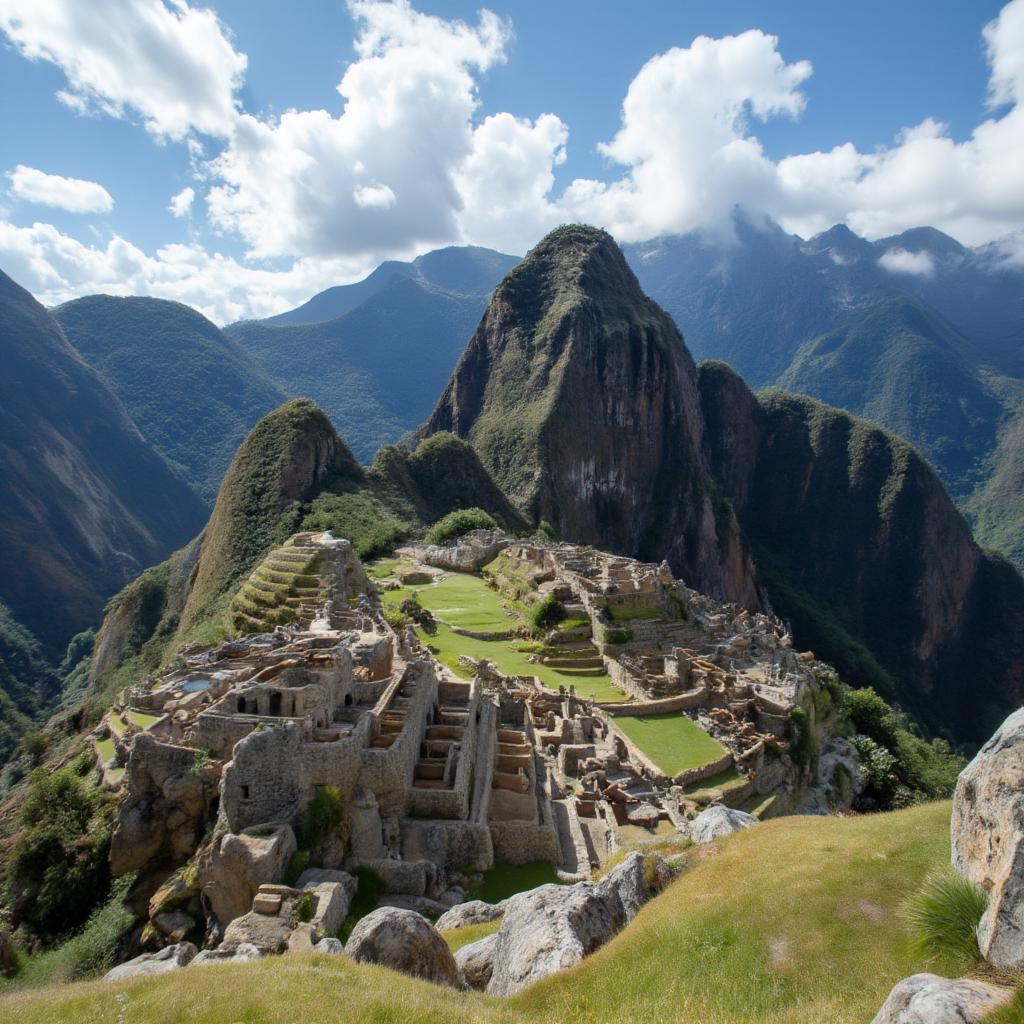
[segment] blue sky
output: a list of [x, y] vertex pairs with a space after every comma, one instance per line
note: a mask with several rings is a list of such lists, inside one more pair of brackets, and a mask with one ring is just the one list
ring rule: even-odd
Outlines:
[[[929, 222], [975, 245], [1014, 235], [1024, 225], [1024, 3], [954, 2], [634, 2], [567, 0], [488, 4], [426, 2], [221, 0], [203, 5], [182, 0], [0, 1], [0, 86], [9, 100], [0, 113], [0, 266], [48, 302], [91, 291], [144, 291], [189, 301], [221, 321], [285, 308], [321, 287], [358, 276], [381, 260], [448, 243], [470, 242], [520, 252], [560, 220], [590, 219], [627, 242], [679, 231], [728, 232], [728, 213], [738, 202], [805, 236], [842, 219], [872, 238]], [[171, 214], [170, 198], [189, 188], [194, 198]], [[119, 32], [96, 31], [82, 16], [82, 9]]]

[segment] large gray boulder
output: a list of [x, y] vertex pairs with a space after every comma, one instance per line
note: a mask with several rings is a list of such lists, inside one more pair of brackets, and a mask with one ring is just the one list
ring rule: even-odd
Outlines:
[[895, 986], [879, 1011], [873, 1019], [872, 1024], [979, 1024], [990, 1013], [1008, 1001], [1013, 992], [1009, 989], [976, 980], [965, 979], [951, 980], [928, 973], [921, 973], [902, 980]]
[[345, 952], [353, 961], [379, 964], [412, 976], [438, 984], [462, 988], [462, 980], [458, 967], [446, 942], [427, 920], [413, 911], [390, 907], [382, 907], [370, 913], [356, 924], [345, 947]]
[[697, 844], [705, 844], [760, 823], [757, 818], [745, 812], [722, 805], [716, 805], [706, 809], [690, 822], [687, 828], [690, 839]]
[[217, 837], [201, 851], [198, 861], [198, 877], [204, 901], [224, 927], [248, 912], [261, 885], [279, 882], [283, 877], [290, 859], [298, 847], [291, 827], [285, 824], [271, 824], [248, 829], [239, 834], [227, 833]]
[[651, 893], [646, 883], [643, 857], [635, 851], [598, 883], [581, 882], [571, 886], [548, 885], [511, 897], [505, 901], [505, 911], [493, 950], [493, 972], [486, 991], [494, 995], [512, 995], [543, 977], [574, 965], [598, 948], [631, 921]]
[[492, 978], [495, 951], [497, 947], [498, 937], [496, 933], [462, 947], [455, 952], [454, 959], [468, 987], [480, 991], [484, 991]]
[[162, 974], [181, 968], [191, 963], [198, 953], [197, 947], [188, 941], [166, 947], [155, 953], [145, 954], [112, 968], [103, 979], [107, 981], [118, 981], [136, 976]]
[[442, 932], [466, 926], [487, 923], [497, 919], [503, 915], [506, 901], [495, 904], [490, 904], [480, 900], [471, 900], [455, 906], [442, 915], [436, 922], [436, 928]]
[[989, 893], [989, 904], [977, 930], [981, 954], [996, 967], [1015, 971], [1024, 970], [1024, 708], [1011, 714], [960, 775], [954, 797], [951, 828], [953, 866], [962, 876]]

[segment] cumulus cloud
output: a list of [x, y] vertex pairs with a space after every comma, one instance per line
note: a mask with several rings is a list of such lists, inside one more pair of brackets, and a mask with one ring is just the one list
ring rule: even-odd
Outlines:
[[169, 209], [175, 218], [183, 218], [189, 214], [195, 198], [195, 190], [191, 187], [187, 186], [173, 196], [170, 201]]
[[153, 135], [179, 140], [193, 130], [220, 137], [229, 136], [237, 114], [235, 92], [243, 80], [247, 58], [236, 52], [223, 25], [211, 10], [191, 8], [184, 0], [68, 0], [0, 0], [0, 27], [28, 59], [49, 61], [62, 69], [69, 85], [57, 95], [65, 104], [80, 112], [97, 111], [115, 116], [138, 115]]
[[101, 185], [92, 181], [65, 177], [44, 172], [38, 169], [19, 164], [14, 170], [6, 173], [11, 183], [9, 191], [12, 196], [25, 201], [56, 207], [75, 213], [107, 213], [113, 208], [114, 202], [109, 192]]
[[294, 307], [312, 294], [338, 282], [362, 276], [372, 267], [365, 262], [297, 260], [285, 271], [254, 268], [197, 245], [169, 244], [150, 255], [117, 234], [104, 245], [87, 245], [44, 222], [22, 227], [0, 220], [0, 267], [46, 305], [54, 305], [81, 295], [99, 293], [122, 295], [142, 294], [176, 300], [195, 307], [219, 325], [247, 317], [264, 317]]
[[478, 104], [476, 76], [504, 59], [510, 27], [490, 11], [481, 11], [476, 25], [421, 14], [406, 1], [355, 0], [348, 5], [359, 29], [354, 45], [359, 58], [349, 65], [337, 88], [345, 103], [338, 117], [325, 110], [289, 111], [270, 121], [243, 114], [228, 147], [208, 164], [217, 183], [206, 196], [211, 219], [219, 229], [239, 233], [255, 257], [338, 257], [359, 253], [409, 251], [459, 238], [457, 214], [462, 204], [454, 176], [473, 148], [473, 116]]
[[923, 251], [912, 252], [899, 247], [894, 247], [886, 251], [878, 260], [879, 265], [890, 272], [930, 278], [934, 276], [935, 268], [934, 261], [930, 253]]

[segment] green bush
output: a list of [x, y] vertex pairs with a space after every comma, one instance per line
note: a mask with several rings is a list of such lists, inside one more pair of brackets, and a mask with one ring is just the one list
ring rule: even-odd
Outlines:
[[315, 901], [313, 893], [308, 891], [301, 894], [295, 904], [295, 912], [297, 917], [300, 922], [307, 923], [312, 919], [315, 909]]
[[846, 689], [841, 698], [841, 710], [853, 727], [855, 732], [869, 737], [876, 742], [892, 750], [895, 748], [899, 729], [899, 720], [895, 712], [872, 687], [857, 689]]
[[343, 818], [341, 794], [337, 787], [323, 786], [317, 790], [306, 810], [302, 821], [297, 832], [298, 845], [300, 849], [312, 851], [322, 844], [340, 825]]
[[553, 628], [566, 618], [566, 612], [563, 604], [553, 594], [549, 594], [531, 609], [529, 615], [532, 626], [538, 631], [545, 631]]
[[36, 769], [31, 776], [31, 790], [20, 814], [21, 830], [9, 863], [7, 877], [11, 891], [17, 894], [15, 912], [34, 932], [45, 937], [57, 936], [81, 925], [107, 891], [109, 884], [108, 856], [111, 828], [111, 802], [69, 767], [52, 773], [43, 768]]
[[905, 900], [900, 911], [910, 929], [916, 950], [920, 955], [929, 957], [948, 956], [957, 961], [960, 971], [966, 971], [976, 963], [980, 956], [976, 931], [987, 904], [987, 897], [984, 892], [950, 868], [946, 867], [928, 876], [919, 889]]
[[366, 492], [350, 490], [344, 493], [325, 493], [312, 500], [309, 511], [301, 521], [300, 528], [304, 531], [319, 531], [330, 530], [338, 536], [349, 540], [360, 558], [368, 559], [390, 554], [409, 533], [409, 524], [401, 521], [391, 514], [380, 501]]
[[356, 868], [353, 873], [357, 881], [357, 889], [349, 908], [349, 913], [340, 928], [337, 936], [342, 942], [346, 942], [357, 922], [376, 908], [384, 889], [383, 881], [377, 873], [368, 868], [362, 867]]
[[28, 757], [33, 764], [38, 764], [42, 756], [46, 751], [49, 745], [48, 737], [40, 730], [33, 729], [24, 733], [19, 744], [17, 753]]
[[427, 532], [426, 539], [429, 544], [441, 544], [477, 529], [498, 530], [499, 526], [493, 517], [482, 508], [474, 507], [454, 511], [441, 518]]
[[629, 628], [616, 628], [602, 627], [601, 637], [603, 644], [619, 646], [629, 643], [633, 638], [633, 631]]

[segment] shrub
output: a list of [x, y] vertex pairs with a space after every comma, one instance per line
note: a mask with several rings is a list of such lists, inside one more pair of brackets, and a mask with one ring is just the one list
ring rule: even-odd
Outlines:
[[873, 801], [876, 806], [884, 808], [889, 806], [899, 786], [899, 780], [896, 774], [897, 759], [893, 754], [868, 736], [857, 734], [852, 741], [858, 755], [861, 772], [865, 782], [863, 799], [869, 803]]
[[853, 727], [855, 732], [866, 736], [891, 750], [896, 746], [899, 721], [896, 714], [879, 694], [871, 687], [858, 689], [847, 689], [841, 698], [841, 707], [842, 711]]
[[441, 544], [477, 529], [498, 530], [499, 526], [493, 517], [482, 508], [474, 507], [454, 511], [441, 518], [427, 532], [426, 539], [429, 544]]
[[295, 912], [297, 917], [300, 922], [307, 923], [312, 919], [315, 909], [315, 901], [313, 893], [308, 891], [301, 894], [295, 904]]
[[192, 764], [190, 767], [190, 773], [194, 775], [198, 775], [204, 766], [210, 763], [212, 759], [212, 752], [206, 749], [198, 749], [194, 755]]
[[28, 757], [33, 765], [38, 764], [49, 745], [49, 740], [45, 733], [39, 730], [32, 729], [24, 733], [19, 744], [17, 753]]
[[532, 608], [529, 614], [531, 623], [535, 630], [540, 631], [551, 629], [566, 618], [566, 612], [564, 606], [553, 594], [549, 594], [540, 602]]
[[300, 849], [312, 851], [325, 841], [343, 821], [341, 793], [336, 787], [324, 786], [317, 790], [308, 806], [298, 830], [297, 838]]
[[916, 951], [921, 955], [930, 957], [949, 956], [956, 960], [959, 970], [965, 971], [975, 964], [980, 957], [976, 931], [987, 904], [987, 897], [984, 892], [947, 866], [928, 876], [919, 889], [905, 900], [901, 908], [901, 914], [909, 926]]
[[629, 628], [618, 628], [602, 627], [601, 639], [604, 644], [617, 646], [629, 643], [633, 638], [633, 631]]
[[549, 522], [545, 520], [541, 520], [535, 532], [535, 537], [542, 542], [553, 542], [557, 541], [557, 535], [554, 529]]
[[17, 893], [16, 915], [40, 935], [51, 936], [66, 932], [82, 924], [107, 890], [109, 882], [108, 854], [111, 828], [109, 801], [104, 803], [99, 792], [69, 768], [52, 773], [40, 767], [32, 773], [30, 794], [22, 808], [20, 818], [22, 828], [11, 857], [7, 873], [12, 891]]

